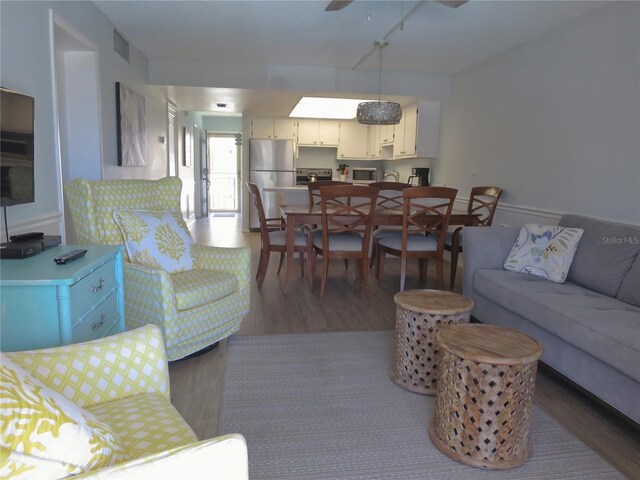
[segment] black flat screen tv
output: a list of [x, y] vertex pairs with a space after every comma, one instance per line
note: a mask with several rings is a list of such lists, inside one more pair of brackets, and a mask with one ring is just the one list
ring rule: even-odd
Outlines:
[[34, 98], [11, 90], [0, 87], [0, 206], [2, 207], [35, 202], [34, 186]]

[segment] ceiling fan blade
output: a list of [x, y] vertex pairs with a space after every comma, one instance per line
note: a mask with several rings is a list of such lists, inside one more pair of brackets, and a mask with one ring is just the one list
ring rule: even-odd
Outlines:
[[451, 8], [457, 8], [468, 2], [470, 0], [442, 0], [436, 2], [442, 4]]
[[340, 10], [344, 8], [351, 3], [352, 3], [353, 0], [332, 0], [329, 4], [325, 9], [325, 11], [336, 11]]

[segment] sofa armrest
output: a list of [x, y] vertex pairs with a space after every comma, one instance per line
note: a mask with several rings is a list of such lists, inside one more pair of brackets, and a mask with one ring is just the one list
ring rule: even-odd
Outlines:
[[463, 293], [468, 296], [472, 293], [472, 282], [475, 271], [479, 269], [502, 269], [504, 262], [512, 247], [521, 228], [513, 227], [465, 227], [462, 232], [463, 238], [463, 262], [464, 276]]
[[78, 405], [86, 407], [145, 393], [158, 393], [169, 399], [169, 378], [167, 358], [161, 331], [153, 324], [138, 329], [82, 343], [38, 350], [5, 353], [5, 354], [49, 387], [65, 396]]
[[94, 480], [103, 479], [115, 480], [144, 479], [154, 480], [161, 479], [193, 479], [197, 478], [233, 480], [248, 480], [248, 458], [246, 442], [243, 436], [239, 434], [231, 434], [179, 447], [169, 450], [80, 475], [73, 478]]
[[197, 268], [206, 269], [219, 270], [234, 274], [238, 279], [241, 286], [250, 283], [251, 255], [251, 250], [247, 247], [236, 247], [232, 248], [226, 247], [217, 247], [193, 244], [191, 248], [191, 252], [194, 258], [194, 262]]

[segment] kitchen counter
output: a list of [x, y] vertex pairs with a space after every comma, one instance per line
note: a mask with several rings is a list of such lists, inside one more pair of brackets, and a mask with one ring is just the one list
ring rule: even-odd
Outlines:
[[286, 204], [287, 205], [309, 205], [308, 189], [306, 185], [301, 186], [297, 186], [281, 187], [283, 186], [265, 187], [261, 190], [265, 192], [272, 192], [276, 194], [276, 201], [278, 205]]

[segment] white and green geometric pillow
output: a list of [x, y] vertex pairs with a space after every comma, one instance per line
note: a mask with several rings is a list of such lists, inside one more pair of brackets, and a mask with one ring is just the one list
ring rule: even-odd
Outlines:
[[569, 228], [557, 226], [546, 226], [535, 224], [525, 224], [521, 229], [511, 250], [504, 263], [504, 269], [545, 278], [556, 283], [563, 283], [566, 279], [570, 267], [578, 244], [585, 230], [578, 228]]
[[190, 250], [193, 242], [181, 213], [176, 211], [151, 211], [116, 209], [112, 214], [123, 235], [125, 247], [131, 262], [150, 267], [163, 269], [171, 274], [193, 269], [193, 262]]
[[0, 404], [0, 478], [58, 479], [115, 464], [128, 459], [120, 440], [112, 429], [89, 412], [76, 405], [61, 394], [50, 389], [4, 355], [0, 354], [0, 393], [2, 400]]

